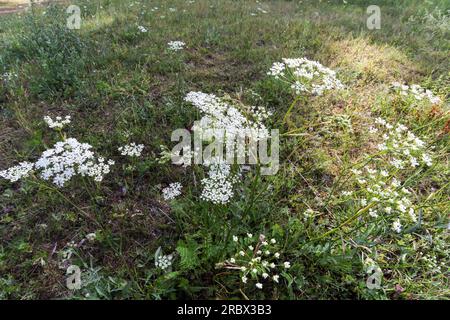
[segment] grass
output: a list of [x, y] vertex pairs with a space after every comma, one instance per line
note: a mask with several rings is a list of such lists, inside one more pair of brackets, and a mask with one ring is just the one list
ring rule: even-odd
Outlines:
[[[74, 2], [82, 9], [82, 29], [68, 30], [64, 5], [37, 7], [26, 12], [0, 16], [0, 75], [9, 72], [18, 75], [0, 85], [0, 170], [22, 161], [33, 160], [59, 138], [43, 122], [44, 115], [71, 115], [73, 120], [66, 135], [93, 145], [97, 152], [117, 161], [112, 171], [100, 185], [86, 179], [72, 182], [56, 193], [50, 184], [38, 185], [25, 181], [12, 184], [0, 179], [0, 299], [66, 299], [188, 299], [241, 298], [290, 299], [449, 299], [449, 191], [448, 182], [449, 128], [448, 97], [450, 85], [449, 60], [449, 1], [379, 1], [382, 17], [381, 30], [368, 30], [365, 22], [370, 1], [245, 1], [241, 0], [207, 1], [133, 1], [99, 0]], [[273, 119], [282, 119], [294, 99], [292, 92], [266, 75], [271, 65], [282, 58], [306, 56], [334, 69], [348, 89], [296, 103], [282, 132], [279, 173], [274, 176], [261, 177], [252, 169], [240, 183], [235, 198], [227, 205], [215, 205], [199, 200], [200, 180], [205, 174], [201, 168], [185, 169], [160, 161], [161, 145], [171, 148], [170, 133], [177, 128], [190, 128], [200, 114], [182, 100], [188, 91], [227, 94], [250, 105], [260, 104], [274, 111]], [[402, 122], [434, 148], [434, 166], [399, 175], [414, 192], [414, 202], [421, 208], [423, 223], [413, 230], [398, 235], [387, 229], [383, 221], [373, 221], [354, 203], [338, 196], [347, 189], [359, 190], [348, 170], [375, 154], [377, 141], [367, 133], [379, 115], [393, 123]], [[278, 286], [270, 284], [262, 290], [241, 283], [238, 273], [215, 267], [234, 253], [231, 236], [249, 233], [276, 237], [286, 258], [293, 264]], [[416, 83], [430, 89], [445, 101], [439, 105], [417, 105], [388, 91], [392, 81]], [[365, 257], [371, 257], [383, 271], [382, 289], [372, 291], [366, 287]], [[66, 268], [74, 263], [83, 270], [83, 289], [74, 291], [66, 289]], [[121, 157], [116, 148], [132, 141], [145, 144], [143, 156], [134, 162]], [[165, 273], [154, 267], [154, 254], [160, 245], [165, 254], [174, 253], [173, 271]], [[183, 196], [169, 202], [163, 200], [160, 189], [177, 180], [183, 184]], [[187, 48], [179, 52], [167, 51], [167, 42], [174, 40], [186, 41]], [[442, 266], [440, 271], [422, 256], [434, 257]], [[97, 235], [95, 242], [82, 241], [92, 231]], [[139, 33], [137, 26], [147, 27], [148, 33]]]

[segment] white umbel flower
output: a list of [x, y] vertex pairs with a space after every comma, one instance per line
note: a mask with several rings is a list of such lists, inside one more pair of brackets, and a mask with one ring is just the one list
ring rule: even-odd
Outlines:
[[144, 148], [144, 145], [142, 144], [135, 144], [134, 142], [129, 144], [118, 148], [118, 150], [123, 156], [138, 157], [140, 156]]
[[15, 182], [25, 177], [27, 177], [34, 167], [34, 164], [29, 162], [22, 162], [15, 166], [10, 168], [6, 170], [0, 171], [0, 177], [1, 177], [12, 182]]
[[181, 50], [185, 47], [185, 43], [181, 41], [170, 41], [169, 43], [168, 41], [168, 46], [169, 50], [173, 51], [177, 51]]
[[400, 233], [402, 229], [402, 227], [401, 223], [399, 219], [397, 219], [397, 220], [393, 222], [392, 228], [395, 232]]
[[149, 31], [143, 26], [138, 26], [138, 30], [142, 33], [146, 33]]
[[280, 62], [275, 62], [267, 73], [277, 79], [278, 79], [291, 85], [291, 88], [298, 94], [305, 92], [320, 96], [326, 91], [337, 89], [341, 89], [345, 86], [336, 77], [336, 72], [315, 61], [310, 60], [306, 58], [297, 58], [293, 59], [289, 58], [285, 58]]
[[58, 142], [51, 149], [45, 150], [35, 164], [35, 168], [41, 170], [40, 176], [45, 180], [52, 180], [55, 185], [61, 187], [74, 176], [77, 175], [93, 177], [96, 182], [102, 181], [104, 176], [110, 172], [110, 166], [114, 165], [114, 161], [110, 160], [106, 160], [102, 157], [96, 158], [91, 145], [79, 142], [73, 138], [69, 138], [65, 140]]
[[71, 116], [67, 115], [69, 116], [65, 116], [64, 119], [62, 117], [58, 116], [57, 116], [54, 121], [51, 117], [47, 116], [44, 117], [44, 121], [45, 121], [49, 128], [54, 129], [62, 129], [63, 127], [71, 122]]
[[441, 98], [435, 95], [429, 90], [421, 87], [420, 85], [414, 84], [410, 86], [401, 84], [402, 83], [397, 82], [393, 82], [392, 87], [396, 90], [403, 96], [409, 96], [414, 98], [415, 100], [420, 101], [426, 99], [432, 104], [439, 104], [442, 102]]
[[160, 255], [155, 261], [155, 265], [156, 267], [161, 269], [164, 271], [168, 269], [172, 264], [173, 255]]
[[91, 242], [95, 241], [96, 237], [96, 233], [90, 233], [86, 235], [86, 239]]
[[172, 183], [167, 187], [162, 190], [163, 196], [163, 197], [166, 201], [174, 199], [181, 194], [182, 185], [181, 184], [177, 182], [178, 183]]
[[229, 164], [222, 163], [224, 164], [215, 164], [211, 165], [207, 178], [202, 179], [201, 183], [203, 187], [201, 198], [203, 200], [211, 202], [215, 204], [225, 204], [229, 202], [234, 195], [233, 186], [235, 182], [235, 178], [231, 174], [231, 168]]
[[215, 138], [224, 139], [225, 142], [227, 137], [239, 137], [243, 135], [255, 141], [269, 137], [269, 130], [262, 122], [272, 114], [264, 109], [266, 108], [253, 106], [248, 114], [244, 114], [239, 106], [224, 99], [218, 97], [213, 94], [208, 94], [201, 92], [189, 92], [186, 96], [184, 100], [190, 103], [200, 111], [204, 115], [201, 119], [192, 129], [200, 133], [211, 131], [215, 134]]

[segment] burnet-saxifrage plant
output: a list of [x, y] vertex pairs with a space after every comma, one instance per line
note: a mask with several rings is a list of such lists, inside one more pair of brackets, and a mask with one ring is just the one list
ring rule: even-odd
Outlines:
[[[192, 126], [192, 131], [201, 135], [207, 132], [213, 132], [212, 138], [220, 139], [225, 142], [231, 137], [235, 138], [244, 132], [254, 141], [269, 137], [269, 131], [264, 122], [270, 117], [271, 113], [262, 107], [253, 106], [251, 107], [240, 104], [228, 97], [220, 98], [213, 94], [208, 94], [201, 92], [189, 92], [186, 96], [184, 100], [200, 111], [202, 118]], [[200, 199], [215, 204], [220, 204], [224, 205], [230, 202], [234, 195], [234, 186], [238, 180], [239, 175], [239, 171], [233, 170], [232, 165], [221, 159], [211, 158], [213, 159], [204, 159], [203, 164], [207, 169], [207, 176], [201, 180], [202, 188]], [[183, 153], [183, 161], [180, 165], [186, 166], [191, 164], [195, 156], [196, 150], [192, 151], [187, 151]], [[173, 187], [169, 187], [163, 190], [164, 198], [169, 199], [174, 199], [178, 192], [173, 192]]]
[[[44, 121], [48, 127], [58, 132], [62, 140], [55, 143], [52, 148], [46, 149], [35, 162], [22, 162], [17, 165], [5, 170], [0, 171], [0, 177], [12, 182], [16, 182], [23, 178], [29, 178], [35, 174], [43, 180], [52, 182], [56, 187], [61, 188], [65, 186], [71, 179], [77, 176], [86, 177], [91, 177], [95, 182], [99, 182], [103, 181], [104, 177], [111, 172], [111, 167], [115, 165], [115, 161], [97, 155], [93, 150], [93, 146], [87, 143], [81, 143], [75, 138], [67, 138], [62, 131], [66, 125], [71, 124], [71, 116], [62, 117], [58, 116], [53, 119], [49, 116], [45, 116]], [[140, 157], [145, 145], [132, 143], [119, 147], [118, 150], [122, 156], [136, 157]]]
[[[312, 240], [317, 241], [329, 239], [343, 232], [350, 238], [355, 237], [361, 241], [380, 242], [379, 249], [376, 245], [365, 250], [355, 244], [363, 262], [364, 270], [370, 267], [383, 273], [378, 264], [382, 259], [382, 253], [386, 248], [383, 242], [389, 243], [398, 238], [404, 238], [411, 242], [411, 233], [421, 228], [424, 223], [430, 228], [433, 222], [427, 207], [420, 198], [431, 199], [434, 194], [418, 196], [420, 191], [416, 183], [412, 183], [417, 175], [432, 169], [434, 162], [433, 146], [428, 144], [401, 123], [392, 124], [381, 118], [377, 118], [367, 130], [372, 144], [376, 146], [374, 153], [367, 154], [346, 173], [336, 179], [344, 189], [340, 195], [331, 195], [327, 203], [333, 198], [340, 212], [344, 206], [351, 210], [349, 216], [345, 217], [335, 226]], [[327, 91], [343, 89], [343, 85], [335, 76], [335, 72], [307, 59], [283, 59], [283, 62], [274, 63], [268, 74], [291, 87], [296, 97], [320, 96]], [[432, 92], [417, 85], [408, 86], [394, 83], [394, 92], [403, 97], [406, 104], [422, 103], [432, 105], [441, 104], [442, 100]], [[323, 204], [313, 204], [319, 212], [309, 209], [305, 212], [306, 221], [314, 221], [314, 217], [329, 208], [320, 208]], [[436, 261], [435, 266], [444, 263], [437, 258], [426, 260], [420, 257], [420, 261]], [[286, 116], [296, 104], [294, 102], [289, 109]], [[401, 259], [393, 263], [401, 263], [405, 256]], [[316, 80], [314, 74], [319, 75]]]
[[310, 94], [319, 96], [330, 90], [341, 89], [344, 87], [340, 80], [337, 79], [335, 71], [324, 66], [319, 62], [310, 60], [306, 58], [285, 58], [280, 62], [275, 62], [270, 69], [268, 75], [272, 76], [276, 79], [287, 83], [294, 90], [297, 95], [304, 94]]
[[369, 132], [373, 135], [381, 135], [381, 141], [377, 146], [378, 154], [370, 155], [362, 167], [350, 169], [353, 178], [349, 181], [354, 181], [354, 189], [342, 192], [343, 199], [351, 199], [362, 208], [367, 208], [367, 218], [377, 221], [379, 225], [385, 223], [391, 224], [391, 229], [397, 233], [401, 233], [405, 226], [410, 227], [418, 223], [419, 211], [414, 203], [414, 191], [403, 185], [404, 174], [413, 174], [418, 167], [428, 168], [432, 166], [432, 154], [428, 152], [426, 143], [416, 136], [405, 126], [400, 123], [393, 125], [381, 118], [375, 120], [376, 126], [369, 127]]
[[[244, 237], [233, 236], [230, 245], [235, 253], [228, 259], [215, 265], [219, 269], [223, 268], [235, 271], [235, 275], [241, 285], [245, 286], [250, 285], [259, 290], [270, 290], [275, 286], [282, 285], [293, 277], [288, 274], [292, 263], [286, 259], [283, 249], [274, 238], [268, 239], [262, 234], [256, 237], [249, 233]], [[247, 106], [226, 96], [220, 98], [215, 95], [201, 92], [189, 92], [184, 100], [199, 110], [202, 117], [192, 128], [193, 132], [202, 133], [212, 129], [220, 129], [216, 133], [226, 135], [218, 137], [223, 140], [227, 140], [227, 135], [238, 134], [245, 130], [251, 132], [250, 137], [256, 141], [269, 137], [269, 129], [266, 124], [271, 120], [272, 113], [264, 108], [256, 106]], [[201, 180], [202, 190], [199, 201], [205, 201], [215, 205], [226, 206], [232, 202], [234, 195], [234, 189], [240, 175], [240, 169], [233, 171], [231, 165], [227, 163], [204, 163], [207, 177]], [[320, 95], [329, 90], [344, 88], [342, 84], [337, 79], [334, 72], [316, 62], [312, 62], [306, 59], [285, 59], [286, 68], [297, 67], [305, 72], [303, 74], [297, 73], [295, 83], [298, 89], [300, 82], [311, 94]], [[176, 188], [172, 184], [163, 190], [166, 199], [174, 199], [182, 185], [176, 184]], [[195, 152], [188, 153], [188, 161], [190, 165]], [[294, 90], [295, 94], [301, 94], [299, 90]], [[276, 74], [281, 77], [281, 72]], [[286, 69], [286, 73], [292, 72]], [[307, 69], [309, 73], [305, 73]]]
[[215, 268], [231, 270], [239, 275], [240, 282], [244, 285], [252, 285], [259, 289], [263, 289], [268, 282], [272, 286], [280, 284], [280, 277], [284, 277], [289, 278], [289, 270], [291, 266], [290, 262], [283, 259], [283, 250], [280, 246], [275, 238], [268, 239], [263, 233], [258, 236], [248, 233], [244, 236], [239, 237], [235, 235], [232, 238], [232, 246], [234, 254], [230, 258], [223, 262], [217, 264]]
[[431, 90], [423, 88], [419, 85], [415, 84], [409, 85], [403, 84], [399, 82], [392, 82], [391, 86], [394, 92], [398, 93], [402, 98], [411, 100], [414, 102], [421, 102], [425, 101], [433, 105], [437, 105], [442, 103], [442, 99], [438, 96], [434, 94]]
[[[40, 178], [47, 181], [49, 180], [58, 187], [63, 187], [69, 180], [78, 175], [84, 177], [91, 177], [97, 182], [101, 182], [105, 176], [110, 172], [110, 168], [115, 162], [96, 155], [92, 150], [92, 146], [86, 143], [80, 143], [76, 138], [65, 138], [63, 135], [63, 140], [56, 142], [52, 148], [46, 149], [35, 162], [25, 162], [0, 172], [0, 176], [13, 182], [18, 181], [19, 179], [29, 177], [31, 173], [38, 173]], [[64, 118], [58, 117], [54, 120], [48, 116], [43, 119], [49, 127], [60, 132], [64, 126], [70, 123], [70, 116]]]

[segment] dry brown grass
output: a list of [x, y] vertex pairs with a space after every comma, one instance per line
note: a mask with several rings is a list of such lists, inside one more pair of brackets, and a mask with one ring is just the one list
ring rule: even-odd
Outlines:
[[329, 47], [330, 53], [332, 57], [333, 65], [330, 67], [336, 67], [348, 69], [359, 74], [363, 74], [365, 78], [377, 82], [381, 81], [388, 83], [395, 81], [402, 80], [411, 81], [421, 70], [402, 52], [396, 48], [388, 45], [382, 45], [369, 43], [368, 39], [360, 38], [348, 38], [346, 39], [332, 42]]

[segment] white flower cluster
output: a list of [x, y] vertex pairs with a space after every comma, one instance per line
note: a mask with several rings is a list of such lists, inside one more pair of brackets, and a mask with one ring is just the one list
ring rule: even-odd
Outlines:
[[57, 116], [54, 121], [51, 117], [45, 115], [44, 120], [50, 129], [62, 129], [63, 127], [71, 122], [71, 116], [65, 116], [64, 119], [62, 117], [58, 116]]
[[328, 68], [316, 61], [312, 61], [305, 58], [300, 58], [292, 59], [284, 58], [282, 62], [275, 62], [268, 73], [270, 75], [289, 84], [296, 93], [298, 95], [304, 92], [314, 95], [321, 96], [326, 90], [341, 89], [344, 87], [340, 80], [336, 79], [336, 72]]
[[185, 43], [181, 41], [170, 41], [169, 43], [168, 41], [168, 46], [169, 50], [173, 51], [177, 51], [181, 50], [185, 47]]
[[410, 86], [402, 84], [398, 82], [393, 82], [391, 86], [403, 96], [410, 96], [419, 101], [426, 99], [428, 99], [431, 104], [440, 104], [442, 101], [439, 97], [433, 94], [431, 90], [425, 89], [420, 86], [421, 85], [414, 84]]
[[164, 272], [172, 266], [173, 255], [159, 255], [155, 260], [155, 265], [156, 267], [162, 269]]
[[171, 200], [177, 197], [182, 194], [181, 193], [182, 186], [181, 184], [177, 182], [178, 183], [172, 183], [167, 187], [162, 190], [163, 196], [163, 197], [167, 202], [167, 200]]
[[[378, 117], [375, 121], [380, 127], [383, 133], [383, 142], [377, 146], [380, 151], [385, 151], [388, 153], [393, 154], [393, 157], [389, 160], [391, 165], [392, 165], [398, 169], [403, 169], [407, 166], [414, 167], [412, 168], [419, 166], [421, 162], [427, 166], [432, 166], [432, 160], [430, 155], [425, 152], [426, 146], [424, 142], [413, 134], [407, 127], [401, 124], [392, 125], [383, 119]], [[380, 131], [378, 129], [373, 127], [368, 130], [373, 133]]]
[[[223, 98], [219, 98], [213, 94], [208, 94], [201, 92], [191, 92], [186, 95], [185, 100], [193, 105], [200, 111], [203, 116], [200, 121], [193, 126], [192, 130], [206, 138], [214, 137], [226, 143], [228, 139], [235, 139], [243, 136], [248, 138], [247, 142], [252, 142], [269, 137], [269, 131], [263, 122], [272, 115], [265, 108], [256, 106], [246, 107], [237, 103], [233, 103]], [[234, 194], [233, 190], [233, 186], [237, 179], [231, 172], [230, 164], [220, 163], [220, 159], [214, 159], [205, 163], [209, 168], [208, 177], [202, 180], [203, 191], [202, 189], [201, 199], [217, 204], [225, 204], [230, 201]], [[242, 113], [247, 110], [246, 114]]]
[[402, 230], [402, 225], [400, 221], [400, 219], [397, 219], [393, 222], [392, 226], [392, 230], [393, 230], [398, 233], [400, 233]]
[[341, 194], [347, 198], [351, 198], [361, 207], [369, 206], [368, 215], [373, 218], [381, 217], [380, 223], [387, 222], [392, 223], [391, 229], [398, 233], [402, 231], [405, 225], [412, 225], [418, 223], [418, 216], [412, 200], [412, 191], [402, 185], [396, 175], [409, 167], [414, 169], [420, 165], [432, 166], [431, 156], [425, 152], [426, 148], [425, 142], [418, 138], [403, 125], [399, 124], [392, 125], [382, 118], [377, 118], [374, 123], [378, 126], [369, 128], [371, 134], [382, 133], [383, 142], [377, 146], [381, 152], [369, 160], [375, 165], [368, 165], [362, 169], [352, 169], [353, 181], [360, 187], [355, 192], [345, 191]]
[[142, 33], [146, 33], [149, 31], [143, 26], [138, 26], [138, 30]]
[[6, 170], [0, 171], [0, 177], [1, 177], [12, 182], [15, 182], [23, 178], [27, 177], [34, 167], [34, 164], [29, 162], [22, 162], [15, 166], [10, 168]]
[[211, 164], [209, 168], [208, 177], [201, 180], [203, 190], [202, 188], [201, 199], [203, 200], [211, 202], [215, 204], [225, 204], [229, 202], [234, 195], [233, 186], [237, 181], [237, 177], [231, 173], [231, 165], [224, 163], [220, 163], [216, 164]]
[[[252, 140], [257, 140], [265, 138], [269, 136], [269, 132], [263, 122], [272, 114], [261, 107], [252, 106], [245, 116], [241, 110], [244, 106], [240, 108], [236, 105], [234, 105], [223, 99], [217, 97], [213, 94], [208, 94], [201, 92], [190, 92], [185, 96], [185, 101], [192, 104], [204, 115], [201, 119], [198, 124], [193, 127], [193, 130], [199, 132], [214, 131], [218, 138], [223, 139], [227, 137], [238, 137], [244, 135], [249, 136]], [[226, 135], [224, 137], [219, 135]]]
[[240, 271], [240, 278], [243, 283], [247, 283], [250, 279], [254, 281], [257, 289], [262, 289], [264, 281], [271, 280], [276, 283], [279, 283], [279, 274], [287, 271], [291, 266], [290, 261], [283, 261], [280, 254], [276, 239], [267, 240], [265, 235], [261, 234], [256, 240], [252, 233], [248, 233], [245, 237], [240, 238], [233, 235], [233, 242], [235, 246], [236, 254], [225, 262], [219, 265], [228, 269]]
[[96, 240], [97, 236], [95, 232], [94, 233], [90, 233], [86, 235], [86, 239], [90, 242], [92, 242]]
[[361, 170], [355, 169], [351, 170], [354, 175], [355, 180], [359, 186], [359, 192], [355, 193], [345, 193], [345, 197], [354, 195], [361, 206], [364, 207], [371, 205], [367, 215], [373, 218], [383, 217], [383, 221], [393, 221], [392, 228], [396, 232], [400, 233], [402, 229], [402, 221], [406, 224], [410, 224], [417, 223], [418, 218], [411, 200], [411, 191], [403, 186], [396, 178], [391, 176], [387, 171], [367, 168]]
[[144, 148], [144, 145], [142, 144], [135, 144], [134, 142], [132, 143], [118, 148], [118, 151], [124, 156], [137, 157], [141, 156], [141, 154]]
[[63, 141], [57, 142], [51, 149], [45, 150], [35, 164], [35, 168], [42, 170], [40, 176], [45, 180], [52, 180], [55, 185], [61, 187], [74, 176], [77, 175], [94, 177], [94, 180], [99, 182], [102, 181], [104, 176], [110, 172], [110, 166], [114, 165], [114, 161], [110, 160], [106, 161], [101, 157], [96, 158], [94, 152], [91, 150], [92, 146], [86, 143], [81, 143], [73, 138], [69, 138]]

